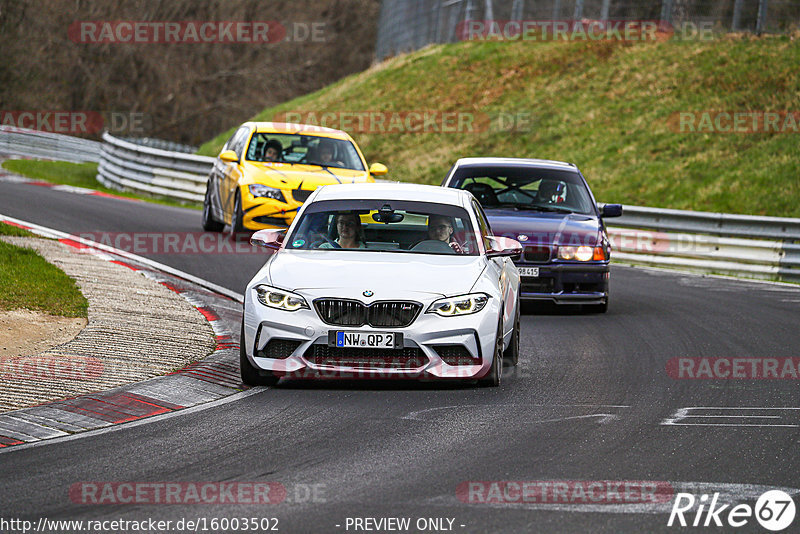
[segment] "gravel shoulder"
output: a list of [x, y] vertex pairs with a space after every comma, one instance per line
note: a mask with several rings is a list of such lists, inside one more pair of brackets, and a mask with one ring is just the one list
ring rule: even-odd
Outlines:
[[[30, 348], [7, 355], [0, 354], [0, 412], [10, 411], [51, 401], [104, 390], [158, 376], [177, 370], [212, 353], [216, 346], [215, 334], [205, 317], [188, 301], [173, 291], [138, 272], [91, 253], [52, 240], [22, 237], [2, 237], [4, 241], [19, 246], [32, 248], [75, 280], [89, 303], [88, 322], [75, 336], [68, 330], [60, 331], [62, 338], [52, 338], [53, 346], [41, 351], [41, 346], [32, 348], [38, 352], [25, 354]], [[35, 321], [28, 324], [31, 333], [36, 330]]]

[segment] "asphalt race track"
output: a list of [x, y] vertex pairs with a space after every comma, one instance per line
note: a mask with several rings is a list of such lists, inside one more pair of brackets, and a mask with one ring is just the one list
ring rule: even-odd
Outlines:
[[[274, 517], [280, 532], [355, 532], [355, 518], [410, 518], [412, 527], [422, 518], [426, 531], [485, 532], [669, 532], [670, 503], [620, 503], [611, 495], [600, 502], [523, 502], [511, 494], [504, 503], [483, 503], [458, 491], [471, 481], [569, 481], [570, 492], [579, 481], [655, 481], [675, 492], [718, 493], [729, 502], [753, 504], [764, 491], [779, 487], [796, 498], [800, 489], [800, 391], [797, 380], [674, 379], [667, 372], [668, 360], [682, 357], [797, 358], [800, 344], [800, 290], [783, 286], [615, 266], [612, 275], [612, 301], [607, 315], [584, 315], [531, 308], [522, 319], [522, 352], [517, 370], [506, 368], [501, 388], [485, 389], [444, 385], [369, 381], [289, 381], [219, 405], [73, 439], [0, 453], [0, 517], [26, 519], [161, 520]], [[26, 184], [0, 183], [0, 213], [67, 232], [200, 232], [200, 211], [61, 192]], [[69, 489], [82, 482], [211, 482], [277, 482], [287, 489], [286, 501], [278, 504], [78, 504]], [[240, 293], [264, 257], [251, 254], [142, 254]], [[765, 532], [754, 519], [736, 532]], [[443, 519], [437, 529], [426, 519]], [[728, 527], [689, 530], [735, 530]]]

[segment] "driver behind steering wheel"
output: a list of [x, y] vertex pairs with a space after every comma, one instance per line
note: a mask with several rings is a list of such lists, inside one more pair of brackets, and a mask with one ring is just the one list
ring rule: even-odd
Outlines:
[[431, 240], [437, 240], [447, 243], [457, 254], [464, 254], [462, 247], [456, 241], [451, 240], [455, 228], [451, 217], [439, 215], [430, 215], [428, 221], [428, 238]]

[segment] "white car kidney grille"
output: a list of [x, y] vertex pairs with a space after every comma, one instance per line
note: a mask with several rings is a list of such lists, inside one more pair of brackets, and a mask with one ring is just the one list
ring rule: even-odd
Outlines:
[[381, 301], [366, 305], [358, 301], [342, 299], [319, 299], [314, 302], [315, 308], [321, 319], [328, 324], [338, 326], [362, 326], [366, 324], [375, 327], [405, 327], [410, 325], [421, 311], [422, 305], [418, 303], [409, 301]]

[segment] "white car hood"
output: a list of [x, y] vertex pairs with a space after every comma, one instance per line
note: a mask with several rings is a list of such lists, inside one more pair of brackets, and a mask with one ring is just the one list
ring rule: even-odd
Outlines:
[[283, 250], [272, 258], [268, 271], [271, 285], [284, 289], [301, 292], [312, 297], [334, 296], [364, 300], [364, 291], [374, 292], [370, 299], [377, 300], [400, 298], [419, 298], [457, 295], [469, 292], [485, 267], [482, 256], [435, 255], [355, 251], [311, 251]]

